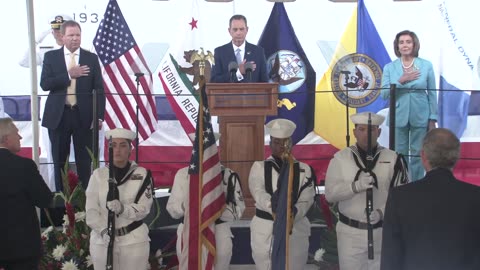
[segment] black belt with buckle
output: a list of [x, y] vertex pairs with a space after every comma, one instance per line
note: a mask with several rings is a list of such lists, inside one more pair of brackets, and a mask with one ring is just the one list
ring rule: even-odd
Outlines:
[[[368, 229], [368, 224], [364, 222], [358, 221], [347, 217], [341, 213], [339, 211], [339, 220], [343, 223], [352, 227], [364, 230]], [[379, 228], [383, 226], [383, 221], [380, 221], [375, 224], [372, 224], [373, 228], [374, 229]]]
[[143, 223], [143, 221], [136, 221], [134, 222], [133, 222], [128, 225], [118, 229], [116, 229], [116, 236], [123, 236], [127, 234], [141, 226]]
[[256, 207], [256, 211], [255, 215], [260, 218], [273, 221], [273, 216], [269, 213], [265, 211], [261, 210], [257, 208]]
[[65, 104], [65, 109], [75, 110], [78, 109], [78, 105], [76, 104], [73, 105], [69, 104]]

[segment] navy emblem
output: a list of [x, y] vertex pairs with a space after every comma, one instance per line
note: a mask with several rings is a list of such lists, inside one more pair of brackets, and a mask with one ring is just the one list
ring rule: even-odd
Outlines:
[[281, 50], [272, 54], [267, 60], [267, 71], [269, 71], [269, 77], [271, 81], [279, 83], [279, 94], [286, 93], [290, 93], [295, 91], [303, 84], [306, 79], [306, 66], [300, 56], [294, 52], [286, 50]]
[[366, 55], [354, 53], [355, 54], [349, 54], [343, 57], [337, 62], [333, 68], [331, 78], [331, 83], [333, 92], [338, 101], [345, 105], [348, 97], [348, 106], [356, 108], [367, 106], [376, 100], [380, 94], [381, 90], [382, 69], [373, 59]]

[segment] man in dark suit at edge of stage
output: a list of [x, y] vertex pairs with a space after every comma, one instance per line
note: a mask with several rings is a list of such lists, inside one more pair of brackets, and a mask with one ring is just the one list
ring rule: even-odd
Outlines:
[[454, 177], [452, 170], [460, 155], [460, 141], [449, 129], [439, 128], [428, 132], [424, 139], [421, 154], [421, 161], [427, 172], [423, 179], [394, 189], [390, 192], [386, 205], [383, 232], [383, 242], [381, 262], [381, 270], [445, 270], [450, 269], [461, 270], [480, 269], [480, 187], [460, 181]]
[[20, 151], [21, 147], [20, 140], [22, 139], [17, 128], [11, 118], [0, 118], [0, 164], [2, 164], [0, 171], [0, 210], [2, 214], [2, 220], [0, 224], [0, 269], [13, 270], [27, 270], [38, 269], [38, 265], [41, 255], [41, 248], [40, 227], [38, 218], [35, 207], [45, 208], [49, 206], [54, 196], [46, 184], [33, 160], [15, 155]]

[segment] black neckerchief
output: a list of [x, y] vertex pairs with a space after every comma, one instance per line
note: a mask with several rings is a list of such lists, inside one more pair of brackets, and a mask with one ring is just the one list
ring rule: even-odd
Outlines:
[[[357, 145], [358, 152], [363, 163], [363, 164], [367, 164], [367, 158], [366, 160], [367, 154], [368, 153], [364, 150], [357, 144], [356, 147]], [[372, 158], [375, 157], [377, 150], [378, 143], [377, 145], [373, 147], [372, 152]]]
[[115, 165], [113, 166], [115, 179], [116, 179], [117, 184], [121, 182], [125, 176], [129, 171], [131, 166], [131, 164], [129, 161], [126, 166], [122, 168], [116, 167]]
[[273, 156], [272, 157], [274, 158], [275, 162], [278, 166], [280, 168], [282, 168], [283, 164], [283, 159]]

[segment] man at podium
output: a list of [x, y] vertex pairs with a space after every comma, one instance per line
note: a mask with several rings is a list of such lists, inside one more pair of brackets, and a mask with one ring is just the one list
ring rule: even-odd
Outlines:
[[210, 82], [220, 83], [237, 82], [268, 82], [266, 67], [266, 60], [263, 48], [250, 43], [246, 42], [246, 36], [248, 32], [247, 20], [245, 16], [241, 15], [235, 15], [230, 18], [228, 30], [232, 38], [232, 41], [222, 46], [218, 47], [214, 50], [214, 65]]

